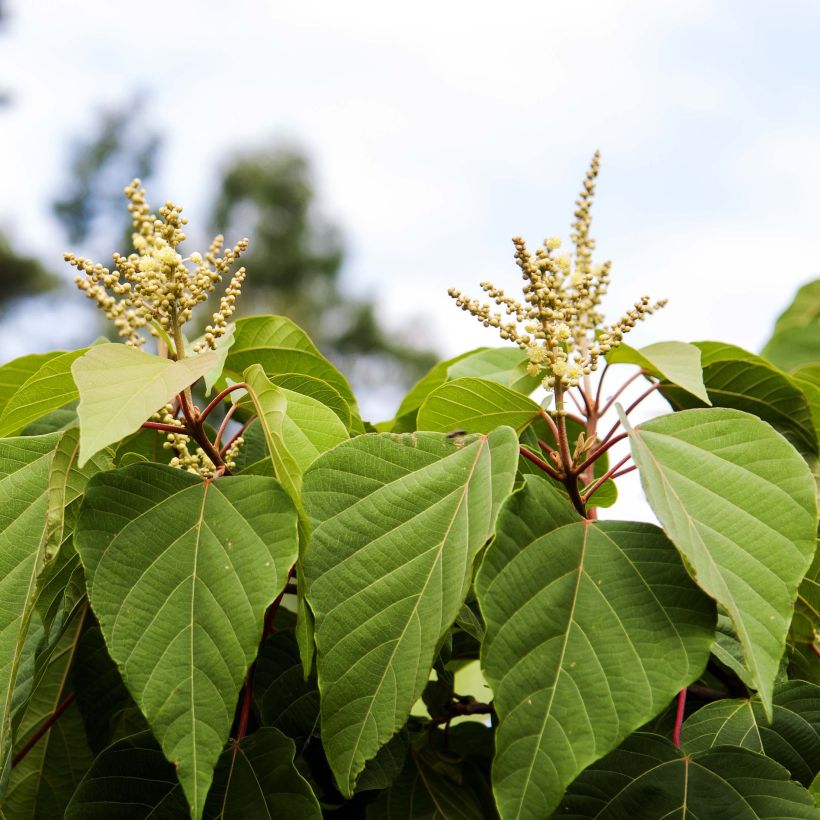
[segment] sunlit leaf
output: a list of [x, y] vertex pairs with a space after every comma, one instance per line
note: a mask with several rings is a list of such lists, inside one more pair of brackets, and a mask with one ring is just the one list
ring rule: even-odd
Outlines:
[[237, 695], [258, 647], [265, 609], [282, 589], [297, 555], [296, 514], [289, 498], [274, 479], [254, 476], [229, 477], [205, 482], [188, 473], [160, 465], [140, 464], [96, 476], [88, 485], [74, 540], [87, 572], [88, 594], [112, 657], [117, 663], [127, 686], [145, 716], [169, 760], [177, 762], [177, 773], [196, 818], [200, 817], [215, 764], [231, 726]]
[[137, 431], [142, 424], [175, 395], [199, 379], [213, 367], [219, 356], [218, 352], [209, 350], [190, 358], [176, 362], [119, 344], [103, 344], [91, 348], [87, 353], [75, 361], [71, 368], [80, 396], [78, 411], [81, 433], [79, 462], [81, 466], [95, 453]]
[[627, 425], [634, 459], [639, 468], [644, 492], [660, 522], [685, 559], [687, 566], [698, 585], [724, 607], [732, 620], [752, 678], [768, 713], [771, 709], [772, 688], [784, 649], [798, 587], [809, 566], [815, 550], [817, 519], [814, 480], [805, 462], [784, 438], [755, 416], [724, 408], [687, 410], [654, 419], [633, 429]]

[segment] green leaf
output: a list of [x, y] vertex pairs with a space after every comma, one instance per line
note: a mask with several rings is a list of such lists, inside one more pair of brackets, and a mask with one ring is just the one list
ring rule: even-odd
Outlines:
[[394, 419], [377, 425], [377, 431], [400, 433], [415, 431], [418, 410], [430, 392], [445, 383], [448, 379], [448, 370], [451, 365], [471, 355], [485, 351], [490, 348], [479, 348], [436, 364], [415, 384], [402, 400], [397, 411]]
[[788, 769], [792, 778], [808, 788], [820, 767], [820, 687], [801, 681], [787, 681], [775, 689], [773, 699], [773, 721], [769, 723], [759, 699], [745, 699], [721, 700], [708, 704], [689, 717], [684, 723], [681, 738], [684, 751], [690, 754], [704, 751], [717, 746], [738, 746], [766, 755]]
[[[330, 408], [317, 399], [276, 385], [266, 377], [261, 365], [254, 365], [245, 372], [244, 381], [248, 384], [252, 402], [265, 432], [266, 439], [279, 479], [286, 486], [292, 483], [298, 496], [299, 477], [318, 456], [349, 438], [348, 432], [341, 420]], [[289, 471], [292, 475], [281, 475], [278, 467], [281, 462], [283, 470]]]
[[446, 383], [430, 393], [418, 411], [417, 429], [439, 432], [449, 432], [462, 429], [467, 432], [488, 433], [502, 425], [509, 426], [520, 432], [541, 414], [541, 408], [537, 403], [507, 387], [484, 379], [465, 377]]
[[322, 742], [341, 791], [349, 796], [364, 765], [404, 724], [427, 681], [440, 642], [458, 614], [469, 587], [474, 558], [492, 532], [498, 508], [512, 487], [519, 450], [514, 432], [504, 427], [485, 437], [451, 440], [436, 434], [365, 435], [346, 442], [319, 458], [304, 475], [304, 503], [314, 526], [313, 540], [304, 564], [308, 600], [316, 618], [319, 687], [322, 694]]
[[[89, 474], [108, 463], [105, 457], [95, 460], [82, 473], [72, 466], [76, 455], [76, 430], [39, 437], [10, 438], [0, 441], [0, 599], [3, 603], [0, 615], [0, 769], [5, 765], [11, 743], [13, 703], [24, 701], [26, 694], [17, 688], [18, 677], [26, 652], [36, 652], [38, 642], [29, 640], [29, 628], [40, 597], [53, 577], [49, 567], [56, 566], [55, 554], [62, 537], [66, 511], [78, 497]], [[50, 624], [39, 619], [40, 629], [47, 629]], [[50, 593], [45, 610], [56, 596]]]
[[[58, 719], [38, 741], [12, 771], [0, 811], [0, 816], [17, 820], [61, 817], [77, 785], [92, 761], [92, 754], [86, 741], [82, 719], [75, 703], [69, 703]], [[61, 638], [54, 650], [35, 690], [29, 699], [21, 722], [18, 728], [15, 747], [18, 752], [68, 698], [72, 691], [71, 668], [84, 618], [77, 617]]]
[[458, 359], [447, 368], [447, 380], [453, 380], [464, 377], [474, 377], [496, 382], [517, 392], [528, 395], [540, 386], [542, 377], [529, 375], [527, 369], [529, 362], [527, 354], [518, 347], [502, 347], [478, 350]]
[[161, 407], [175, 395], [198, 380], [214, 366], [219, 356], [218, 352], [209, 350], [194, 357], [175, 362], [119, 344], [103, 344], [92, 348], [84, 355], [75, 361], [71, 368], [80, 396], [78, 411], [81, 435], [79, 465], [83, 465], [93, 454], [133, 433]]
[[[736, 346], [713, 342], [696, 343], [703, 355], [703, 378], [713, 406], [727, 407], [753, 414], [772, 425], [805, 455], [816, 455], [818, 451], [817, 439], [808, 401], [798, 385], [763, 359]], [[671, 386], [663, 386], [663, 394], [676, 410], [703, 406], [688, 394]]]
[[820, 323], [820, 279], [816, 279], [800, 287], [792, 302], [777, 319], [774, 330], [775, 335], [794, 328]]
[[65, 820], [175, 820], [183, 820], [190, 815], [182, 789], [176, 777], [174, 766], [166, 760], [153, 737], [146, 731], [117, 741], [99, 754], [77, 788], [66, 810]]
[[762, 356], [781, 369], [788, 371], [817, 362], [820, 355], [820, 323], [798, 327], [793, 327], [774, 336], [763, 349]]
[[781, 661], [798, 587], [814, 555], [817, 520], [814, 481], [802, 457], [778, 434], [757, 417], [728, 408], [690, 409], [655, 419], [632, 429], [622, 415], [646, 497], [665, 530], [680, 551], [694, 580], [729, 613], [743, 649], [751, 676], [769, 715], [774, 681]]
[[492, 776], [496, 802], [502, 818], [543, 818], [557, 806], [565, 789], [584, 768], [617, 746], [628, 734], [662, 711], [676, 692], [698, 677], [707, 663], [716, 620], [712, 603], [692, 584], [673, 545], [656, 526], [642, 523], [583, 520], [547, 481], [527, 475], [524, 488], [511, 497], [500, 513], [496, 538], [488, 548], [476, 579], [476, 592], [488, 630], [482, 649], [482, 667], [492, 689], [499, 722]]
[[48, 361], [62, 355], [65, 351], [56, 351], [38, 354], [29, 354], [15, 359], [0, 366], [0, 414], [2, 414], [6, 404], [13, 394], [36, 372]]
[[[235, 323], [228, 323], [226, 333], [215, 341], [215, 351], [217, 355], [213, 365], [209, 371], [203, 374], [204, 387], [206, 396], [210, 395], [214, 385], [221, 378], [227, 357], [235, 340]], [[204, 335], [193, 342], [185, 345], [186, 357], [194, 357], [198, 355], [194, 349], [197, 344], [204, 341]]]
[[594, 817], [610, 820], [631, 820], [647, 816], [644, 811], [651, 806], [652, 818], [736, 818], [744, 820], [816, 820], [817, 813], [810, 795], [805, 789], [789, 780], [788, 772], [774, 761], [743, 748], [722, 747], [692, 755], [685, 755], [664, 738], [649, 734], [637, 733], [599, 763], [589, 768], [575, 781], [555, 816], [572, 820], [587, 820]]
[[237, 320], [235, 341], [226, 361], [226, 370], [234, 373], [237, 381], [241, 380], [241, 374], [250, 366], [259, 363], [267, 376], [283, 374], [302, 374], [323, 380], [333, 387], [345, 400], [353, 410], [357, 410], [355, 397], [346, 378], [322, 355], [305, 332], [289, 319], [282, 316], [256, 316]]
[[712, 649], [712, 653], [719, 662], [736, 674], [743, 684], [750, 690], [755, 688], [754, 682], [751, 677], [745, 657], [742, 646], [733, 627], [731, 617], [726, 614], [722, 607], [719, 607], [715, 638], [715, 643]]
[[195, 818], [200, 817], [215, 764], [232, 723], [237, 694], [258, 648], [265, 609], [282, 589], [297, 555], [296, 514], [291, 501], [274, 479], [254, 476], [228, 477], [205, 482], [186, 472], [154, 464], [140, 464], [95, 476], [88, 485], [74, 540], [86, 569], [89, 597], [110, 653], [169, 760], [178, 761], [177, 772]]
[[325, 381], [314, 377], [301, 374], [284, 373], [271, 376], [270, 381], [284, 389], [315, 399], [332, 410], [342, 422], [347, 430], [351, 429], [352, 420], [350, 407], [338, 391]]
[[46, 359], [9, 398], [0, 417], [0, 436], [12, 435], [20, 432], [30, 423], [75, 400], [78, 395], [71, 373], [72, 363], [87, 352], [86, 348], [64, 353]]
[[300, 820], [322, 820], [322, 810], [309, 785], [299, 773], [294, 765], [295, 746], [292, 740], [274, 728], [263, 727], [250, 736], [230, 746], [223, 754], [214, 773], [214, 781], [205, 809], [205, 816], [230, 820], [247, 820], [251, 818], [292, 818]]
[[476, 793], [463, 783], [459, 766], [455, 763], [443, 765], [434, 750], [412, 748], [407, 757], [403, 769], [390, 788], [382, 792], [367, 810], [367, 820], [484, 820], [487, 816]]
[[606, 359], [608, 364], [624, 363], [637, 365], [650, 374], [675, 384], [707, 405], [711, 403], [705, 387], [701, 363], [701, 353], [697, 346], [686, 343], [673, 341], [653, 344], [639, 349], [635, 349], [623, 344], [608, 353]]
[[85, 630], [77, 647], [75, 668], [73, 674], [78, 708], [82, 716], [88, 744], [94, 753], [98, 754], [117, 740], [148, 730], [148, 725], [127, 689], [116, 665], [108, 654], [101, 630], [96, 625]]
[[253, 697], [262, 725], [274, 727], [301, 744], [318, 728], [319, 716], [319, 694], [315, 676], [304, 679], [298, 646], [291, 630], [283, 630], [270, 635], [261, 648], [255, 664]]
[[809, 662], [804, 665], [816, 669], [814, 674], [803, 674], [804, 679], [820, 684], [820, 664], [817, 657], [820, 652], [820, 549], [817, 549], [810, 567], [799, 586], [798, 595], [790, 631], [790, 640], [799, 649], [804, 649], [808, 654]]

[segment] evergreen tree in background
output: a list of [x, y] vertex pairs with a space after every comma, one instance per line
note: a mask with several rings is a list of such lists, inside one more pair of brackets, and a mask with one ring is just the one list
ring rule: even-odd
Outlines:
[[[339, 280], [344, 258], [344, 245], [339, 229], [317, 212], [311, 168], [305, 154], [293, 146], [275, 145], [267, 149], [241, 154], [229, 160], [216, 189], [210, 220], [215, 232], [224, 233], [229, 244], [243, 236], [251, 237], [251, 246], [242, 259], [251, 274], [240, 316], [269, 312], [287, 315], [305, 328], [328, 356], [345, 369], [360, 386], [408, 386], [435, 363], [433, 352], [419, 349], [392, 328], [389, 335], [377, 320], [374, 302], [345, 294]], [[54, 213], [63, 226], [70, 243], [111, 244], [111, 234], [124, 238], [118, 243], [126, 254], [130, 245], [130, 223], [122, 220], [122, 185], [135, 177], [150, 180], [161, 144], [160, 136], [145, 128], [138, 101], [119, 110], [102, 114], [95, 136], [75, 145], [63, 196], [53, 204]]]

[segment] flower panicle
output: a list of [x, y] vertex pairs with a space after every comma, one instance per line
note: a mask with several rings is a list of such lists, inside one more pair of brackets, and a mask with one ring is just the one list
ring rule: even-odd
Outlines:
[[560, 253], [562, 242], [556, 237], [548, 237], [533, 254], [521, 237], [513, 237], [514, 257], [523, 278], [523, 300], [515, 299], [490, 282], [482, 282], [481, 287], [498, 310], [490, 303], [472, 299], [453, 287], [447, 291], [461, 309], [472, 314], [486, 327], [496, 327], [502, 339], [514, 342], [528, 354], [528, 372], [533, 376], [541, 376], [544, 388], [573, 387], [597, 368], [601, 356], [618, 347], [635, 324], [666, 304], [666, 300], [652, 302], [648, 296], [643, 296], [616, 322], [606, 325], [600, 307], [610, 282], [611, 262], [595, 265], [592, 258], [596, 241], [590, 236], [591, 212], [601, 156], [596, 152], [585, 176], [574, 214], [571, 236], [573, 253]]
[[197, 305], [206, 301], [230, 273], [231, 279], [202, 341], [196, 347], [197, 351], [216, 345], [216, 340], [225, 333], [246, 275], [244, 267], [231, 274], [231, 269], [248, 246], [248, 239], [243, 239], [231, 248], [224, 249], [224, 237], [216, 236], [205, 255], [196, 251], [184, 259], [177, 248], [186, 238], [184, 227], [187, 223], [181, 207], [168, 201], [154, 214], [151, 210], [139, 179], [135, 179], [124, 191], [132, 219], [132, 243], [135, 251], [127, 256], [113, 253], [113, 270], [71, 253], [65, 253], [64, 259], [79, 271], [74, 283], [103, 311], [129, 346], [140, 348], [146, 341], [143, 331], [147, 328], [152, 335], [159, 336], [164, 332], [177, 330], [188, 321]]

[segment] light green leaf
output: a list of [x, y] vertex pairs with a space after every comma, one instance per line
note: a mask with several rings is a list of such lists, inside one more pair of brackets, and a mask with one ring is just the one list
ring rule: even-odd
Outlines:
[[288, 373], [281, 373], [269, 377], [271, 382], [283, 388], [315, 399], [331, 409], [342, 422], [347, 430], [351, 429], [352, 418], [350, 408], [339, 392], [328, 383], [320, 379], [302, 374]]
[[768, 722], [759, 699], [725, 699], [708, 704], [697, 711], [685, 721], [681, 736], [682, 747], [686, 753], [697, 753], [718, 746], [738, 746], [763, 754], [779, 763], [789, 771], [792, 778], [808, 788], [820, 767], [820, 688], [804, 681], [787, 681], [775, 689], [773, 700], [773, 722]]
[[814, 481], [806, 463], [784, 438], [755, 416], [724, 408], [686, 410], [655, 419], [632, 429], [622, 414], [646, 497], [665, 530], [680, 551], [696, 583], [728, 611], [739, 639], [753, 680], [766, 710], [770, 714], [773, 683], [778, 670], [798, 589], [814, 554], [817, 520]]
[[166, 760], [150, 732], [145, 731], [117, 741], [99, 754], [77, 788], [66, 810], [64, 820], [177, 820], [188, 817], [189, 813], [184, 794], [175, 774], [174, 766]]
[[447, 368], [447, 380], [453, 380], [464, 377], [474, 377], [496, 382], [517, 392], [528, 395], [540, 386], [542, 377], [529, 375], [527, 369], [529, 362], [527, 354], [518, 347], [502, 347], [478, 350], [458, 359]]
[[205, 809], [205, 816], [227, 820], [249, 820], [253, 818], [292, 818], [296, 820], [321, 820], [323, 812], [309, 785], [294, 766], [295, 746], [292, 740], [274, 728], [263, 727], [251, 735], [232, 745], [224, 752], [214, 773], [214, 781]]
[[488, 433], [502, 425], [513, 427], [519, 433], [542, 413], [540, 406], [529, 398], [497, 383], [478, 378], [466, 377], [447, 382], [430, 393], [418, 411], [417, 425], [419, 430], [449, 432], [460, 429], [467, 432]]
[[[228, 355], [235, 340], [235, 323], [228, 323], [226, 333], [215, 341], [215, 350], [217, 356], [211, 369], [203, 375], [206, 396], [210, 394], [214, 386], [221, 376]], [[194, 349], [198, 344], [204, 341], [204, 336], [186, 345], [186, 356], [193, 357], [197, 355]]]
[[820, 323], [820, 279], [816, 279], [800, 287], [792, 302], [777, 319], [774, 330], [774, 336], [792, 328]]
[[438, 363], [413, 386], [400, 403], [394, 419], [377, 425], [378, 431], [400, 433], [416, 431], [416, 421], [418, 410], [430, 392], [445, 383], [448, 379], [448, 370], [451, 365], [471, 355], [485, 351], [490, 348], [479, 348]]
[[0, 436], [12, 435], [20, 432], [30, 423], [75, 400], [78, 394], [71, 372], [72, 363], [86, 353], [86, 348], [53, 356], [45, 360], [9, 398], [0, 417]]
[[241, 381], [241, 374], [252, 365], [259, 364], [267, 376], [289, 373], [303, 374], [325, 381], [341, 395], [353, 410], [357, 412], [356, 401], [347, 379], [323, 356], [306, 333], [288, 318], [281, 316], [256, 316], [237, 320], [235, 340], [226, 362], [226, 371], [232, 371], [237, 381]]
[[[799, 785], [790, 781], [788, 772], [774, 761], [746, 749], [725, 746], [686, 756], [663, 737], [637, 732], [618, 749], [584, 772], [573, 784], [555, 816], [569, 820], [588, 820], [594, 818], [613, 820], [636, 820], [644, 816], [656, 818], [730, 818], [740, 820], [816, 820], [817, 814], [810, 794]], [[651, 815], [644, 814], [651, 806]]]
[[501, 428], [489, 436], [451, 441], [437, 434], [365, 435], [344, 443], [317, 459], [304, 476], [303, 498], [315, 530], [304, 566], [309, 603], [316, 617], [319, 686], [322, 694], [322, 742], [341, 791], [349, 796], [364, 765], [402, 727], [425, 686], [441, 640], [457, 616], [469, 588], [473, 561], [493, 529], [498, 508], [512, 488], [518, 455], [517, 437], [510, 428]]
[[194, 357], [175, 362], [120, 344], [103, 344], [91, 348], [85, 355], [75, 361], [71, 368], [80, 396], [78, 411], [81, 436], [79, 465], [83, 465], [93, 454], [133, 433], [161, 407], [175, 395], [195, 382], [214, 367], [220, 357], [217, 351], [208, 350]]
[[[82, 719], [75, 703], [70, 703], [53, 725], [11, 772], [8, 787], [0, 808], [0, 816], [17, 820], [61, 817], [76, 786], [94, 759], [86, 741]], [[60, 639], [53, 652], [35, 690], [29, 699], [17, 733], [15, 748], [19, 751], [72, 693], [71, 667], [84, 618], [77, 617]]]
[[487, 550], [476, 579], [476, 592], [488, 632], [482, 647], [482, 668], [493, 690], [498, 722], [492, 784], [501, 818], [544, 818], [557, 806], [565, 789], [584, 768], [617, 746], [625, 737], [662, 711], [676, 692], [698, 677], [708, 660], [715, 624], [714, 605], [692, 584], [673, 545], [656, 526], [642, 523], [583, 520], [546, 480], [527, 475], [524, 488], [511, 497], [499, 515], [497, 536]]
[[775, 335], [767, 344], [760, 354], [782, 370], [788, 371], [817, 362], [820, 357], [820, 323], [798, 327], [793, 327]]
[[[790, 441], [804, 455], [813, 456], [817, 454], [818, 448], [811, 411], [806, 397], [793, 380], [760, 357], [733, 345], [714, 342], [700, 342], [695, 345], [702, 353], [704, 383], [714, 406], [727, 407], [753, 414], [769, 423]], [[665, 386], [662, 392], [676, 410], [703, 406], [690, 395], [672, 386]]]
[[[800, 585], [789, 637], [794, 649], [792, 656], [792, 667], [799, 667], [799, 674], [791, 674], [792, 677], [799, 677], [820, 685], [820, 549], [817, 549], [811, 565]], [[790, 674], [794, 670], [790, 666]]]
[[735, 673], [747, 689], [753, 690], [755, 686], [748, 668], [742, 646], [733, 627], [731, 618], [719, 606], [715, 640], [712, 650], [712, 654], [719, 662]]
[[177, 772], [195, 818], [200, 818], [215, 764], [232, 723], [237, 695], [258, 647], [265, 609], [282, 589], [297, 555], [296, 514], [291, 501], [274, 479], [255, 476], [230, 477], [204, 482], [186, 472], [155, 464], [140, 464], [95, 476], [87, 488], [74, 540], [86, 570], [89, 597], [112, 657], [169, 760], [178, 762]]
[[672, 341], [653, 344], [639, 349], [635, 349], [623, 344], [608, 353], [605, 358], [609, 364], [622, 363], [635, 364], [656, 377], [667, 380], [700, 399], [705, 404], [711, 404], [703, 379], [700, 350], [693, 344]]
[[29, 354], [10, 361], [0, 366], [0, 414], [2, 414], [6, 404], [12, 395], [35, 373], [48, 361], [62, 355], [66, 351], [54, 351], [40, 354]]

